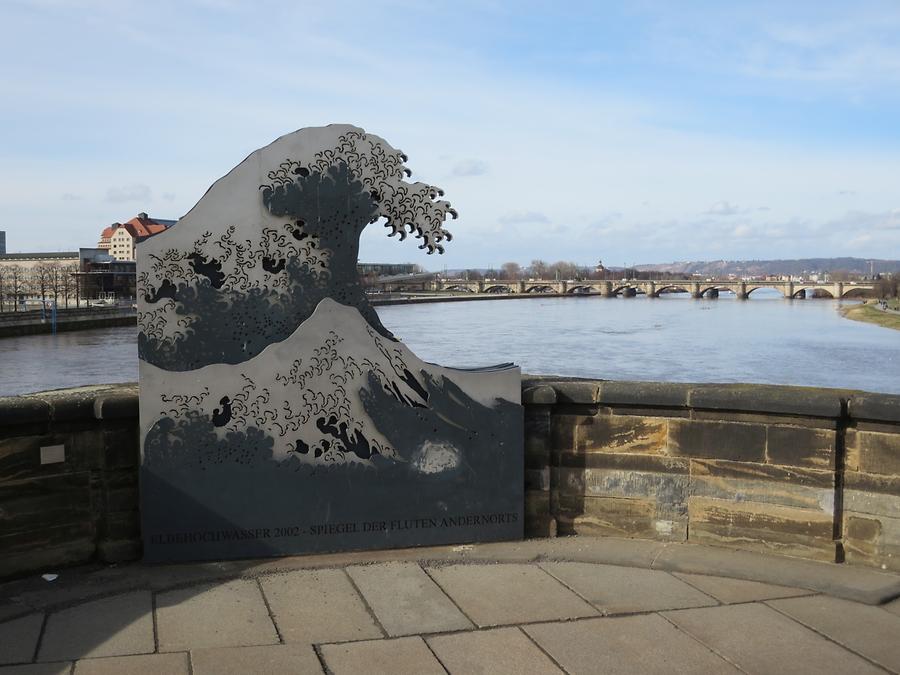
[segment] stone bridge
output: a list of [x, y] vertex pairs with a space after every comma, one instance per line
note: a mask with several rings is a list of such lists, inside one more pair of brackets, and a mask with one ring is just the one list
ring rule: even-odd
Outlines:
[[622, 280], [618, 281], [602, 280], [486, 280], [470, 281], [454, 279], [435, 279], [431, 285], [431, 290], [477, 293], [528, 293], [589, 294], [610, 297], [620, 296], [631, 297], [642, 294], [653, 298], [669, 292], [687, 292], [694, 298], [717, 297], [720, 292], [732, 292], [739, 299], [748, 299], [753, 292], [763, 288], [777, 289], [784, 298], [792, 299], [810, 296], [822, 296], [836, 299], [861, 296], [874, 289], [873, 284], [846, 282], [825, 283], [782, 281], [737, 281], [723, 280], [703, 281], [681, 280]]

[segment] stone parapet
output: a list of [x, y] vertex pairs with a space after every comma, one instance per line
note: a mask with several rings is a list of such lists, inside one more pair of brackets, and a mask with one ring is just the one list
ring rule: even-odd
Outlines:
[[[523, 380], [526, 537], [574, 534], [692, 542], [900, 570], [900, 397], [851, 391], [768, 386], [599, 381], [528, 376]], [[91, 561], [112, 562], [140, 558], [140, 521], [138, 507], [137, 385], [109, 385], [0, 398], [0, 578]]]

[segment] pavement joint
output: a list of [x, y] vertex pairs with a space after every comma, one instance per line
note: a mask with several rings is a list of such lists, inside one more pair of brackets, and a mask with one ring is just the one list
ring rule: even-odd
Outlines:
[[745, 673], [749, 672], [742, 668], [734, 661], [730, 659], [724, 654], [698, 637], [680, 627], [662, 612], [654, 612], [659, 616], [675, 628], [678, 632], [699, 644], [704, 648], [716, 656], [722, 659], [741, 672]]
[[261, 577], [257, 577], [255, 580], [257, 587], [260, 593], [264, 604], [274, 628], [279, 642], [279, 644], [285, 644], [285, 641], [268, 599], [261, 582]]
[[521, 634], [522, 634], [541, 652], [557, 667], [564, 673], [568, 672], [558, 661], [555, 657], [551, 654], [532, 637], [521, 625], [515, 626]]
[[374, 611], [369, 602], [345, 567], [341, 569], [344, 573], [344, 576], [348, 579], [350, 584], [360, 599], [365, 609], [381, 633], [383, 638], [389, 638], [390, 635]]
[[[431, 574], [428, 566], [421, 564], [419, 566], [432, 582], [448, 599], [453, 605], [471, 624], [477, 628], [478, 624], [472, 619], [448, 592]], [[470, 628], [466, 630], [448, 631], [449, 632], [469, 632]]]
[[32, 657], [31, 662], [36, 662], [42, 644], [48, 621], [50, 612], [44, 612], [41, 625], [35, 645]]
[[878, 668], [887, 672], [892, 673], [896, 672], [891, 670], [852, 647], [837, 640], [813, 626], [805, 622], [800, 619], [785, 612], [773, 605], [771, 601], [763, 601], [762, 604], [777, 612], [786, 618], [804, 627], [830, 642], [845, 650], [850, 652]]

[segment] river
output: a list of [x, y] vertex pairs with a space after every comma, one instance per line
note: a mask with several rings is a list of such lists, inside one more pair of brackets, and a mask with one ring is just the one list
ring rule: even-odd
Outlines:
[[[597, 297], [549, 298], [387, 306], [377, 308], [383, 322], [422, 359], [448, 366], [476, 367], [511, 361], [521, 365], [523, 372], [609, 379], [699, 382], [750, 382], [846, 388], [900, 394], [900, 332], [842, 318], [837, 311], [839, 303], [829, 300], [784, 301], [777, 292], [756, 291], [747, 302], [724, 294], [717, 300], [693, 300], [680, 293], [657, 298], [604, 299]], [[88, 384], [133, 381], [137, 379], [136, 329], [129, 327], [0, 339], [0, 396]]]

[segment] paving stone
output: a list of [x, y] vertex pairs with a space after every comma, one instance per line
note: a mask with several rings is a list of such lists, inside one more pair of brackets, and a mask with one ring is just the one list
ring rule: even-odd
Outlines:
[[607, 614], [614, 614], [716, 605], [716, 600], [667, 573], [660, 571], [597, 564], [564, 562], [560, 563], [542, 563], [541, 567]]
[[481, 627], [592, 616], [597, 614], [596, 610], [549, 575], [536, 566], [520, 564], [481, 565], [473, 564], [430, 568], [430, 574], [472, 621]]
[[761, 604], [744, 604], [666, 612], [664, 616], [748, 673], [784, 673], [788, 664], [798, 672], [821, 673], [853, 673], [857, 675], [883, 672], [868, 662], [770, 608]]
[[149, 591], [138, 591], [89, 602], [51, 614], [48, 618], [37, 661], [50, 661], [73, 660], [82, 658], [142, 654], [154, 652], [154, 645], [151, 595]]
[[386, 631], [391, 637], [429, 633], [472, 629], [473, 625], [424, 571], [416, 563], [388, 563], [377, 565], [359, 566], [347, 568], [348, 573]]
[[580, 621], [531, 625], [522, 628], [570, 674], [591, 673], [636, 673], [647, 674], [658, 673], [666, 675], [679, 672], [720, 674], [739, 671], [708, 649], [656, 614], [634, 616], [592, 619]]
[[279, 640], [256, 582], [249, 580], [236, 580], [225, 583], [204, 585], [157, 594], [157, 626], [160, 651], [178, 651], [211, 647], [246, 646], [278, 643]]
[[175, 654], [156, 654], [89, 659], [79, 661], [75, 663], [74, 675], [189, 675], [188, 655], [184, 652]]
[[897, 599], [882, 606], [883, 609], [896, 615], [900, 617], [900, 598]]
[[811, 595], [813, 591], [797, 588], [773, 585], [758, 582], [715, 576], [695, 574], [674, 573], [675, 576], [698, 588], [705, 593], [726, 604], [749, 602], [780, 598]]
[[368, 675], [395, 675], [408, 673], [418, 675], [446, 675], [446, 672], [420, 637], [404, 637], [399, 639], [365, 641], [321, 646], [321, 651], [326, 665], [332, 675], [357, 675], [362, 672]]
[[447, 670], [453, 675], [464, 673], [475, 675], [557, 675], [563, 672], [525, 635], [517, 628], [500, 628], [481, 631], [473, 631], [451, 635], [435, 636], [426, 639], [427, 643]]
[[769, 601], [769, 605], [787, 614], [796, 620], [825, 635], [842, 645], [878, 663], [887, 669], [900, 672], [900, 618], [887, 614], [878, 608], [849, 601], [825, 596], [815, 596]]
[[0, 624], [0, 664], [26, 663], [32, 661], [43, 621], [44, 614], [34, 614]]
[[0, 675], [70, 675], [72, 664], [68, 662], [60, 662], [58, 663], [45, 663], [0, 667]]
[[246, 675], [250, 673], [274, 673], [288, 675], [311, 674], [322, 675], [322, 668], [312, 646], [300, 644], [207, 649], [191, 651], [192, 675]]
[[338, 569], [297, 571], [266, 577], [261, 580], [263, 589], [282, 637], [287, 642], [319, 643], [358, 640], [383, 637], [381, 630], [369, 613], [345, 572]]

